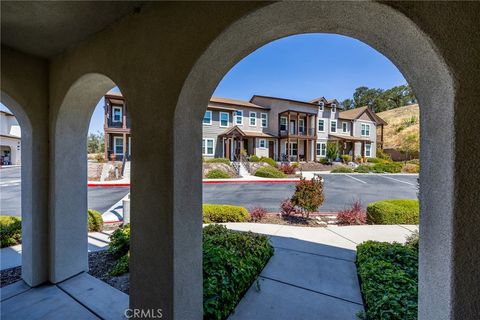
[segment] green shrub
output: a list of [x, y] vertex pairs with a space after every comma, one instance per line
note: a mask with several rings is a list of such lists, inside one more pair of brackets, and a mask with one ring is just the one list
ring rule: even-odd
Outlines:
[[361, 165], [357, 166], [354, 170], [354, 172], [361, 173], [369, 173], [371, 169], [370, 170], [370, 166], [366, 165]]
[[367, 209], [367, 223], [372, 224], [419, 224], [419, 204], [418, 200], [385, 200], [383, 201], [379, 201], [368, 204]]
[[118, 258], [124, 256], [129, 252], [130, 248], [130, 225], [127, 225], [114, 231], [110, 237], [110, 245], [108, 251], [113, 255]]
[[336, 165], [338, 166], [334, 166], [334, 168], [329, 172], [334, 173], [352, 173], [353, 171], [353, 169], [342, 165]]
[[420, 169], [420, 166], [416, 164], [408, 163], [404, 165], [402, 169], [402, 172], [407, 173], [419, 173]]
[[344, 163], [347, 164], [352, 161], [352, 156], [348, 155], [341, 155], [341, 157]]
[[387, 163], [391, 161], [379, 158], [371, 157], [373, 158], [367, 158], [367, 162], [372, 163]]
[[223, 163], [229, 165], [231, 164], [230, 160], [225, 158], [212, 158], [204, 160], [205, 163]]
[[295, 206], [299, 207], [303, 216], [308, 218], [311, 212], [315, 211], [323, 204], [324, 200], [323, 184], [320, 179], [313, 179], [309, 180], [302, 178], [296, 185], [294, 193], [291, 199], [291, 203]]
[[260, 160], [260, 158], [259, 157], [255, 155], [251, 155], [248, 159], [249, 162], [259, 162]]
[[326, 153], [326, 158], [330, 160], [331, 161], [333, 161], [337, 159], [339, 150], [338, 149], [337, 143], [333, 142], [327, 142]]
[[249, 215], [248, 210], [243, 207], [230, 205], [212, 204], [203, 204], [203, 223], [213, 223], [236, 222], [244, 222], [248, 221]]
[[226, 319], [235, 308], [240, 300], [255, 280], [270, 258], [273, 254], [274, 250], [266, 236], [252, 233], [231, 231], [220, 225], [211, 225], [204, 228], [203, 233], [203, 303], [204, 319]]
[[394, 243], [392, 244], [384, 242], [367, 241], [357, 246], [357, 251], [356, 260], [357, 270], [361, 285], [361, 289], [365, 304], [365, 319], [383, 319], [392, 320], [400, 319], [412, 320], [417, 319], [418, 279], [418, 252], [413, 246]]
[[272, 167], [262, 167], [257, 170], [256, 171], [254, 175], [259, 177], [272, 178], [286, 178], [287, 176], [282, 172], [276, 168]]
[[321, 164], [325, 164], [324, 165], [329, 163], [328, 159], [325, 157], [323, 157], [319, 159], [319, 161]]
[[376, 154], [377, 158], [383, 159], [384, 160], [391, 161], [391, 156], [384, 151], [381, 147], [377, 147], [376, 150]]
[[208, 171], [205, 177], [209, 179], [224, 179], [231, 178], [230, 174], [220, 169], [213, 169], [209, 171]]
[[260, 160], [260, 162], [264, 162], [268, 164], [273, 167], [276, 167], [277, 164], [275, 160], [271, 158], [267, 157], [261, 157]]
[[389, 162], [387, 163], [377, 163], [371, 167], [372, 172], [379, 173], [400, 173], [403, 167], [401, 163]]
[[103, 219], [101, 213], [97, 211], [92, 209], [88, 209], [88, 231], [90, 232], [94, 232], [94, 231], [98, 232], [103, 230]]
[[21, 242], [22, 235], [21, 230], [21, 219], [17, 217], [9, 216], [0, 216], [0, 247], [2, 248], [11, 246], [17, 244]]
[[297, 162], [292, 162], [291, 165], [294, 169], [296, 169], [300, 167], [299, 163]]
[[112, 276], [118, 276], [127, 272], [129, 272], [129, 253], [127, 253], [116, 261], [109, 273]]

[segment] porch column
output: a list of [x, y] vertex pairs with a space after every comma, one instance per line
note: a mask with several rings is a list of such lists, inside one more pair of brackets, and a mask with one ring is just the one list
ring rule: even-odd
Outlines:
[[123, 158], [125, 158], [127, 153], [127, 143], [126, 139], [127, 139], [126, 133], [123, 133], [123, 140], [122, 138], [123, 144]]
[[109, 161], [108, 160], [108, 152], [109, 142], [108, 144], [109, 140], [109, 133], [105, 133], [104, 136], [104, 150], [105, 160]]
[[309, 149], [308, 146], [310, 142], [311, 141], [307, 139], [306, 141], [305, 139], [305, 161], [308, 162], [309, 162], [309, 152], [308, 154]]

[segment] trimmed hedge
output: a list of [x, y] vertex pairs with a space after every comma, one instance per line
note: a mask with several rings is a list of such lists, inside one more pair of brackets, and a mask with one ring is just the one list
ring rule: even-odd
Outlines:
[[92, 209], [88, 209], [88, 231], [91, 232], [98, 231], [102, 231], [103, 229], [103, 219], [101, 213], [97, 211]]
[[334, 167], [330, 172], [333, 173], [352, 173], [354, 172], [353, 169], [350, 168], [345, 166], [339, 165], [335, 166]]
[[403, 165], [400, 163], [390, 162], [386, 162], [388, 163], [377, 163], [371, 167], [372, 172], [379, 173], [400, 173], [402, 169]]
[[0, 216], [0, 247], [2, 248], [7, 247], [21, 243], [22, 234], [21, 233], [21, 219], [17, 217], [9, 216]]
[[224, 179], [231, 178], [230, 174], [222, 170], [218, 169], [213, 169], [209, 171], [208, 171], [205, 177], [209, 179]]
[[252, 233], [231, 231], [221, 225], [211, 225], [204, 228], [203, 233], [203, 303], [204, 319], [227, 319], [245, 293], [250, 287], [275, 251], [266, 236]]
[[273, 167], [276, 167], [277, 166], [277, 162], [273, 159], [268, 157], [261, 157], [260, 160], [260, 162], [264, 162], [268, 164]]
[[383, 201], [379, 201], [368, 204], [367, 209], [367, 223], [372, 224], [419, 224], [419, 200], [385, 200]]
[[259, 162], [260, 160], [260, 158], [259, 157], [255, 155], [250, 155], [252, 156], [248, 157], [248, 161], [251, 162]]
[[249, 215], [248, 211], [246, 208], [238, 206], [217, 204], [203, 204], [203, 223], [213, 223], [236, 222], [244, 222], [248, 221]]
[[365, 319], [408, 320], [417, 319], [418, 281], [418, 251], [414, 246], [395, 243], [391, 243], [371, 241], [367, 241], [357, 246], [356, 262], [358, 275], [361, 283], [361, 289], [365, 304], [365, 313], [361, 318]]
[[257, 170], [256, 171], [254, 175], [259, 177], [272, 178], [285, 178], [288, 176], [276, 168], [272, 167], [268, 166], [270, 167], [262, 167]]

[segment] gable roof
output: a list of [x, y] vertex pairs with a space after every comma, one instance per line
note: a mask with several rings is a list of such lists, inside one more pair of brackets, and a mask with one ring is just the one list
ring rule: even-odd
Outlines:
[[253, 95], [251, 99], [250, 98], [250, 102], [254, 101], [255, 98], [265, 98], [274, 100], [278, 100], [291, 102], [300, 104], [312, 107], [318, 108], [318, 105], [315, 103], [308, 102], [297, 100], [282, 98], [269, 96], [257, 95]]
[[234, 135], [235, 132], [239, 134], [240, 136], [249, 137], [256, 137], [273, 138], [277, 136], [267, 132], [255, 131], [245, 131], [241, 129], [236, 125], [229, 129], [228, 129], [219, 135], [220, 136], [225, 136]]
[[381, 118], [374, 113], [368, 106], [363, 106], [365, 107], [356, 108], [340, 112], [339, 115], [339, 119], [350, 120], [355, 120], [359, 118], [360, 116], [366, 112], [374, 119], [376, 123], [384, 125], [388, 124]]

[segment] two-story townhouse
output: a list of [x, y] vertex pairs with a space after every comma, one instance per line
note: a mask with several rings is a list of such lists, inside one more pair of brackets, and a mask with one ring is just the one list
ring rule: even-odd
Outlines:
[[376, 157], [376, 146], [383, 146], [383, 127], [387, 123], [367, 107], [343, 111], [336, 99], [328, 100], [323, 97], [317, 98], [309, 102], [268, 96], [254, 95], [249, 102], [238, 100], [212, 97], [203, 121], [204, 127], [204, 134], [202, 144], [203, 156], [208, 157], [224, 157], [234, 160], [244, 149], [249, 155], [268, 156], [279, 161], [315, 161], [327, 156], [327, 142], [336, 142], [340, 154], [347, 154], [353, 157]]
[[130, 116], [125, 98], [119, 93], [109, 92], [104, 97], [104, 135], [105, 155], [106, 159], [112, 159], [119, 161], [125, 159], [130, 160], [131, 151]]
[[0, 110], [0, 165], [21, 165], [21, 131], [20, 126], [18, 122], [13, 114], [9, 112]]
[[276, 151], [277, 136], [271, 131], [269, 117], [270, 108], [245, 101], [216, 97], [212, 97], [208, 105], [203, 121], [202, 153], [205, 158], [224, 157], [231, 160], [238, 159], [243, 152], [253, 155], [277, 158]]

